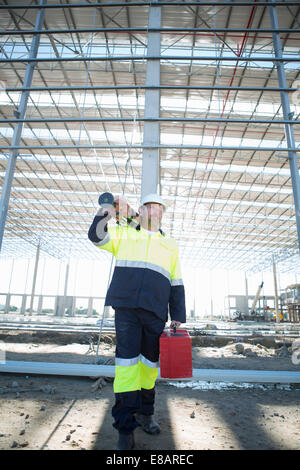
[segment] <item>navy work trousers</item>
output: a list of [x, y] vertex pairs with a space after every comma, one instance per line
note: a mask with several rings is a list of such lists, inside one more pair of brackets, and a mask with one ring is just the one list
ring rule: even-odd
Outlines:
[[[137, 412], [148, 416], [154, 414], [155, 388], [155, 379], [150, 379], [157, 371], [159, 356], [159, 338], [166, 323], [152, 312], [139, 308], [135, 309], [117, 307], [115, 311], [116, 345], [116, 367], [116, 375], [114, 383], [115, 399], [115, 404], [112, 409], [112, 415], [114, 419], [113, 425], [120, 433], [129, 434], [138, 426], [134, 414]], [[146, 383], [143, 387], [143, 379], [139, 380], [139, 369], [141, 377], [146, 375]], [[147, 378], [149, 372], [149, 381]], [[130, 379], [134, 376], [134, 380]]]

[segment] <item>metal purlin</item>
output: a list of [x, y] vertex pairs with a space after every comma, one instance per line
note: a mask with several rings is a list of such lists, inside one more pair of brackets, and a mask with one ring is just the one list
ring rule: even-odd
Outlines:
[[[33, 233], [25, 224], [25, 228], [29, 234], [30, 231], [31, 235], [31, 240], [27, 240], [21, 232], [24, 228], [24, 224], [20, 223], [19, 219], [18, 219], [14, 221], [14, 227], [18, 230], [20, 227], [20, 232], [18, 232], [19, 237], [26, 240], [34, 246], [36, 246], [34, 242], [34, 241], [37, 237], [37, 234]], [[32, 180], [27, 178], [19, 168], [19, 171], [26, 180], [30, 182], [34, 187], [35, 190], [39, 193], [40, 193], [40, 198], [39, 200], [37, 196], [35, 200], [38, 204], [42, 201], [40, 200], [46, 199], [51, 205], [51, 201], [43, 194], [39, 188], [32, 183]], [[39, 114], [39, 111], [34, 101], [31, 96], [29, 98], [37, 111]], [[33, 130], [29, 124], [29, 127], [32, 133], [33, 133], [37, 140], [40, 140]], [[22, 158], [22, 156], [18, 154], [18, 159], [19, 159], [23, 161], [27, 164], [26, 159]], [[11, 232], [11, 228], [7, 225], [6, 224], [6, 230]], [[27, 212], [25, 208], [21, 206], [22, 208], [22, 213]], [[42, 178], [41, 182], [42, 181], [46, 188], [47, 188], [46, 184]], [[19, 76], [18, 72], [16, 72], [16, 73], [18, 77], [20, 81], [21, 79]], [[47, 122], [46, 124], [47, 128], [48, 126], [49, 132], [51, 132], [50, 127], [49, 129]], [[53, 251], [52, 253], [48, 253], [54, 256]], [[16, 181], [18, 180], [17, 176], [16, 178], [15, 177]], [[30, 91], [30, 88], [27, 90], [25, 91]], [[33, 157], [36, 158], [35, 154]], [[44, 235], [44, 238], [48, 238], [46, 237]], [[27, 199], [24, 196], [25, 200]], [[46, 241], [49, 242], [49, 239]], [[11, 96], [10, 99], [12, 101]], [[51, 159], [51, 155], [49, 155], [50, 157]], [[15, 187], [15, 191], [17, 190]], [[33, 195], [32, 198], [34, 199]], [[12, 200], [12, 198], [9, 199]], [[12, 104], [13, 106], [13, 101]], [[57, 252], [56, 255], [57, 257]]]
[[[197, 195], [194, 202], [193, 211], [194, 213], [199, 199], [202, 200], [205, 191], [207, 187], [209, 176], [208, 177], [204, 186], [204, 188], [202, 188], [204, 182], [205, 174], [212, 157], [213, 148], [216, 148], [215, 143], [218, 136], [220, 127], [222, 124], [223, 117], [229, 97], [230, 93], [230, 88], [229, 88], [226, 95], [225, 100], [223, 103], [222, 111], [220, 114], [220, 122], [217, 127], [215, 134], [213, 138], [213, 147], [210, 151], [209, 155], [206, 161], [205, 171], [203, 173], [203, 177], [199, 184], [201, 193], [202, 193], [200, 197]], [[242, 39], [242, 43], [240, 47], [238, 47], [237, 58], [241, 58], [246, 43], [247, 37], [247, 33], [244, 33], [244, 37]], [[247, 29], [251, 26], [255, 12], [255, 6], [253, 6], [250, 13], [246, 28]], [[238, 60], [237, 60], [231, 76], [229, 87], [231, 87], [233, 83], [236, 73], [238, 66]], [[219, 63], [223, 58], [222, 56], [218, 62], [217, 67], [219, 67]], [[222, 134], [221, 136], [221, 148], [222, 146]], [[214, 23], [214, 29], [216, 28], [216, 24]], [[216, 12], [214, 15], [214, 21], [215, 20]], [[258, 0], [254, 0], [255, 4]], [[212, 168], [209, 173], [210, 174], [212, 172]], [[212, 167], [214, 164], [213, 160]], [[193, 222], [192, 228], [194, 224]], [[216, 48], [216, 42], [215, 45]], [[223, 132], [224, 135], [224, 129]], [[202, 137], [203, 140], [203, 134]]]
[[[119, 96], [118, 90], [116, 86], [117, 83], [116, 76], [113, 65], [113, 61], [111, 60], [110, 47], [108, 43], [107, 33], [106, 32], [109, 31], [109, 28], [105, 27], [105, 33], [104, 33], [107, 44], [108, 54], [109, 60], [111, 67], [111, 71], [113, 78], [114, 89], [117, 101], [118, 109], [118, 114], [121, 119], [122, 117], [122, 111]], [[126, 187], [127, 173], [127, 168], [130, 161], [130, 149], [127, 153], [127, 157], [125, 167], [125, 180], [122, 184], [120, 177], [117, 165], [115, 163], [115, 157], [113, 152], [111, 150], [111, 155], [114, 163], [119, 180], [120, 188], [122, 188], [122, 194], [124, 197]], [[103, 13], [102, 9], [100, 9], [101, 18], [103, 26], [105, 23], [105, 17], [107, 17], [109, 21], [111, 21], [117, 24], [114, 19], [114, 17], [112, 18], [107, 14]], [[126, 129], [124, 125], [124, 121], [122, 118], [121, 124], [122, 122], [123, 139], [129, 149], [131, 148], [127, 141], [126, 134]], [[134, 130], [136, 123], [134, 117], [133, 126]], [[108, 137], [106, 137], [106, 138], [108, 142]], [[124, 154], [125, 157], [126, 150]]]
[[[94, 147], [94, 143], [89, 131], [86, 126], [84, 120], [83, 122], [83, 126], [89, 141], [93, 146], [92, 149], [95, 158], [99, 166], [100, 170], [103, 175], [105, 179], [105, 185], [106, 185], [109, 192], [111, 192], [111, 189], [108, 182], [102, 166], [101, 162], [98, 157], [96, 150]], [[89, 61], [86, 68], [86, 86], [88, 85], [90, 70], [90, 61]], [[94, 34], [93, 32], [90, 40], [88, 44], [88, 52], [90, 49], [90, 56], [92, 52], [92, 47], [94, 38]], [[82, 117], [84, 117], [84, 109], [86, 97], [86, 94], [87, 88], [84, 93], [84, 97], [82, 105], [82, 109], [80, 115]], [[93, 26], [95, 26], [96, 20], [96, 8], [94, 12]], [[80, 129], [79, 134], [78, 143], [79, 145], [80, 141], [82, 125], [80, 125]], [[78, 152], [80, 156], [82, 163], [85, 165], [81, 157], [81, 153], [79, 152]], [[95, 98], [95, 102], [98, 102], [96, 101], [96, 97], [94, 94]], [[96, 187], [96, 184], [93, 180], [93, 182]], [[75, 95], [73, 99], [75, 100]]]
[[[226, 95], [225, 100], [223, 103], [222, 111], [220, 116], [222, 120], [224, 114], [229, 97], [232, 85], [234, 81], [236, 74], [238, 66], [238, 62], [236, 62], [231, 76], [229, 85], [230, 89], [228, 89]], [[245, 47], [248, 36], [245, 32], [241, 39], [242, 39], [241, 45], [237, 44], [237, 54], [236, 52], [237, 57], [241, 57], [243, 53]], [[246, 27], [247, 30], [252, 24], [255, 15], [256, 9], [255, 11], [256, 6], [252, 6], [249, 18]], [[222, 139], [226, 129], [226, 123], [221, 131], [220, 142], [222, 146]], [[221, 123], [217, 128], [216, 132], [214, 136], [213, 142], [214, 144], [218, 136], [220, 127]], [[226, 176], [225, 174], [223, 180], [218, 190], [218, 193], [222, 189], [222, 185], [224, 182]], [[230, 199], [228, 198], [222, 210], [222, 212], [227, 205]], [[208, 163], [211, 157], [212, 150], [211, 149], [208, 159]], [[234, 191], [239, 183], [239, 181], [237, 181], [233, 190]], [[229, 172], [231, 167], [232, 161], [229, 165]], [[206, 185], [207, 187], [208, 180], [207, 178]], [[255, 4], [258, 0], [254, 0]], [[214, 167], [214, 161], [212, 165]], [[210, 174], [213, 172], [210, 170]], [[235, 208], [234, 211], [235, 212], [237, 208]], [[209, 211], [208, 215], [210, 213], [210, 209]], [[206, 218], [205, 221], [206, 224]]]
[[[8, 208], [9, 201], [16, 163], [19, 152], [16, 150], [12, 150], [9, 159], [6, 171], [0, 204], [0, 252], [1, 250]], [[47, 3], [47, 0], [40, 0], [40, 8], [37, 14], [35, 26], [35, 30], [41, 30], [43, 26], [45, 14], [45, 10], [41, 7]], [[18, 114], [23, 120], [26, 113], [28, 100], [29, 96], [29, 92], [23, 91], [18, 109]], [[31, 61], [27, 64], [24, 84], [27, 88], [31, 86], [35, 63]], [[37, 56], [40, 40], [40, 35], [35, 35], [32, 40], [30, 52], [30, 59], [35, 59]], [[19, 145], [23, 128], [23, 123], [21, 122], [15, 126], [12, 142], [13, 145]]]
[[[46, 121], [46, 125], [48, 129], [54, 140], [55, 140], [55, 138], [52, 133], [51, 129], [49, 127], [47, 122]], [[68, 159], [65, 155], [66, 162], [69, 163], [70, 167], [73, 169], [72, 165], [68, 162]], [[39, 111], [34, 102], [33, 100], [33, 104], [38, 113]], [[55, 163], [51, 157], [51, 155], [49, 152], [49, 157], [51, 161], [55, 164]], [[55, 102], [53, 100], [54, 105], [55, 105], [58, 112], [59, 114], [59, 110], [57, 107]], [[48, 198], [41, 194], [41, 199], [45, 198], [46, 199]], [[76, 172], [73, 170], [75, 176], [76, 176]], [[66, 128], [66, 129], [69, 134], [68, 128]], [[22, 159], [25, 161], [26, 163], [26, 159]], [[45, 169], [45, 170], [47, 174], [47, 169]], [[50, 176], [48, 172], [49, 178]], [[78, 181], [79, 182], [80, 182], [79, 178]], [[67, 179], [66, 182], [67, 183], [68, 183]], [[71, 185], [70, 188], [71, 189], [72, 189]], [[78, 214], [79, 215], [80, 215], [79, 211]], [[48, 202], [51, 203], [51, 201]], [[84, 207], [84, 205], [81, 206]], [[45, 25], [46, 27], [46, 22]], [[33, 131], [32, 132], [35, 134]], [[55, 179], [54, 180], [56, 183]], [[30, 88], [29, 89], [30, 91]], [[70, 137], [71, 139], [71, 136]], [[68, 197], [67, 198], [68, 200]]]
[[253, 183], [252, 182], [252, 184], [253, 184]]
[[[39, 203], [45, 198], [49, 203], [49, 204], [53, 203], [41, 189], [34, 185], [31, 179], [28, 178], [20, 168], [18, 171], [22, 176], [26, 180], [30, 182], [33, 186], [37, 193], [36, 196], [36, 202]], [[42, 166], [44, 170], [48, 175], [51, 180], [51, 176], [46, 167], [43, 165], [41, 160], [38, 160], [35, 154], [32, 154], [33, 158]], [[18, 154], [18, 159], [22, 160], [30, 169], [30, 165], [28, 165], [28, 159], [22, 155]], [[37, 107], [34, 101], [30, 95], [30, 99], [37, 112], [39, 112]], [[46, 125], [55, 142], [56, 140], [50, 128], [46, 122]], [[32, 128], [29, 126], [31, 131], [37, 140], [40, 140]], [[51, 153], [47, 152], [50, 159], [55, 166], [56, 164], [52, 158]], [[42, 178], [41, 180], [44, 185], [47, 190], [47, 185]], [[19, 224], [19, 219], [14, 223], [17, 227]], [[59, 186], [54, 178], [53, 182], [54, 181], [57, 185], [59, 190], [60, 190]], [[26, 208], [23, 207], [23, 212], [27, 213], [26, 212]], [[67, 194], [65, 198], [69, 200]], [[58, 204], [60, 201], [57, 197]], [[44, 249], [42, 245], [41, 244], [41, 249]], [[20, 176], [16, 177], [16, 181]], [[24, 192], [26, 192], [26, 188], [24, 188]], [[34, 199], [34, 195], [30, 196]], [[30, 87], [29, 89], [25, 91], [30, 91]], [[37, 178], [39, 176], [35, 173]], [[7, 230], [10, 229], [6, 226]], [[26, 199], [25, 195], [23, 199]], [[42, 146], [42, 142], [40, 141], [40, 142]], [[77, 174], [74, 172], [75, 176]], [[56, 194], [55, 192], [51, 194]], [[34, 234], [32, 234], [34, 239]], [[12, 102], [11, 96], [10, 99]], [[70, 189], [72, 189], [71, 187], [70, 185]], [[57, 224], [57, 228], [59, 227]], [[12, 104], [13, 106], [13, 101]], [[71, 199], [70, 202], [71, 204]], [[20, 226], [21, 228], [21, 223]]]
[[[107, 7], [150, 6], [156, 5], [152, 0], [147, 1], [127, 2], [103, 2], [83, 3], [79, 2], [69, 3], [52, 3], [45, 5], [45, 9], [78, 8], [89, 8], [98, 7], [103, 8]], [[159, 6], [210, 6], [251, 6], [256, 4], [254, 0], [248, 1], [249, 0], [241, 1], [200, 1], [190, 1], [160, 1]], [[4, 5], [0, 5], [0, 9], [38, 9], [40, 6], [33, 4], [19, 4]], [[297, 1], [276, 1], [277, 6], [294, 6], [300, 3]], [[268, 0], [264, 0], [259, 2], [258, 6], [265, 7], [263, 6], [268, 6]]]

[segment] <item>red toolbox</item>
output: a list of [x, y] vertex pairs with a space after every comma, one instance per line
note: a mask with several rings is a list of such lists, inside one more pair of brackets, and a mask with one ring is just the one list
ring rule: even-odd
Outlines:
[[178, 329], [176, 332], [169, 330], [165, 330], [160, 337], [160, 376], [163, 378], [188, 378], [193, 376], [192, 365], [192, 354], [191, 339], [187, 330]]

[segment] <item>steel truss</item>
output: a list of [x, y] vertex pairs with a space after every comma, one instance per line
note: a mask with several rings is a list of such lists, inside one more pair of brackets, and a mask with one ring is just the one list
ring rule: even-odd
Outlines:
[[[227, 7], [236, 6], [246, 7], [247, 6], [264, 7], [269, 5], [269, 1], [261, 1], [257, 3], [254, 1], [240, 1], [211, 2], [203, 1], [200, 6], [199, 2], [181, 1], [176, 1], [168, 2], [160, 1], [156, 3], [152, 1], [144, 2], [146, 1], [136, 2], [110, 2], [78, 3], [66, 3], [50, 4], [44, 5], [43, 9], [59, 9], [64, 8], [68, 9], [83, 8], [103, 8], [135, 7], [148, 6], [155, 7], [168, 6], [166, 7], [199, 6], [204, 7], [209, 6], [216, 6], [214, 7], [225, 6]], [[3, 9], [5, 10], [10, 9], [14, 10], [19, 9], [38, 9], [41, 7], [36, 4], [12, 4], [10, 5], [0, 5], [0, 10]], [[298, 1], [276, 1], [276, 6], [281, 6], [285, 7], [290, 6], [298, 6]]]
[[[3, 186], [1, 208], [1, 241], [6, 226], [2, 253], [14, 252], [13, 244], [20, 236], [26, 246], [38, 246], [60, 257], [69, 256], [75, 243], [86, 256], [95, 257], [95, 251], [86, 239], [86, 231], [97, 206], [97, 193], [108, 190], [124, 195], [137, 207], [140, 193], [149, 185], [154, 191], [158, 184], [169, 205], [165, 218], [165, 229], [178, 239], [183, 258], [197, 266], [239, 269], [254, 272], [257, 266], [272, 266], [274, 255], [280, 264], [285, 256], [287, 270], [299, 264], [299, 142], [299, 39], [299, 2], [247, 2], [122, 2], [47, 4], [1, 4], [1, 42], [0, 61], [2, 92], [0, 96], [0, 161]], [[151, 11], [161, 12], [161, 20], [147, 21]], [[150, 79], [149, 70], [155, 71], [156, 79]], [[32, 77], [25, 78], [25, 70], [31, 70]]]

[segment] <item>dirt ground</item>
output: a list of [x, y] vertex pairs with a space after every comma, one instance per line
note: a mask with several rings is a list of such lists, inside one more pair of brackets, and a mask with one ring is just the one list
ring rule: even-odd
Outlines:
[[[252, 385], [240, 387], [228, 384], [222, 389], [222, 384], [187, 382], [157, 382], [156, 393], [156, 418], [161, 427], [161, 435], [149, 436], [139, 428], [135, 431], [136, 449], [142, 450], [300, 450], [300, 385]], [[117, 433], [112, 426], [111, 408], [114, 400], [112, 379], [101, 380], [97, 388], [95, 379], [74, 377], [16, 374], [0, 374], [0, 450], [113, 450], [117, 439]], [[277, 370], [300, 370], [300, 366], [292, 363], [290, 347], [270, 344], [266, 346], [257, 341], [251, 342], [233, 341], [217, 346], [193, 339], [193, 368]], [[0, 330], [0, 340], [5, 347], [6, 360], [86, 363], [93, 364], [96, 360], [96, 345], [89, 343], [88, 335], [66, 336], [62, 335], [14, 333]], [[113, 364], [115, 347], [112, 336], [107, 335], [101, 343], [98, 363]]]

